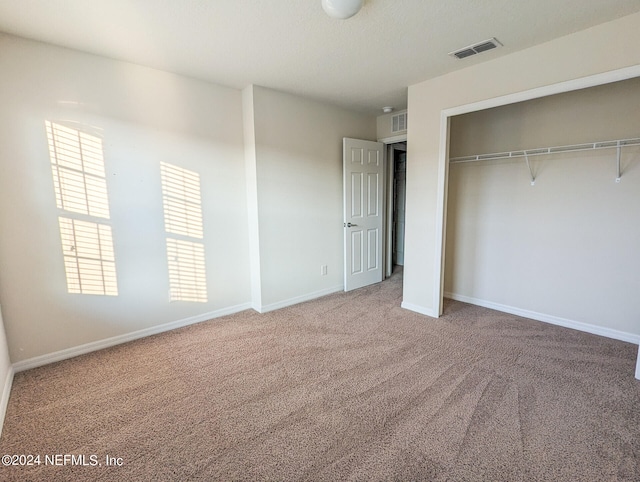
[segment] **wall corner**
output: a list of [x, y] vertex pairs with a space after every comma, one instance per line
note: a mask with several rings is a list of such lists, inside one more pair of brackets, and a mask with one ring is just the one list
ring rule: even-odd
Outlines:
[[260, 255], [259, 220], [258, 193], [257, 158], [255, 124], [254, 85], [248, 85], [242, 92], [243, 132], [247, 201], [250, 263], [251, 303], [254, 308], [262, 306], [261, 268]]

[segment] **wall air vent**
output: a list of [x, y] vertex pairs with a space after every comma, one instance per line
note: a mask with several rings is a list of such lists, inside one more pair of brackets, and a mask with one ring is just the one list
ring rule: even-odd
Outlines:
[[449, 53], [449, 55], [453, 56], [459, 59], [464, 59], [464, 58], [502, 46], [502, 45], [496, 38], [492, 38], [463, 48]]
[[391, 116], [391, 133], [395, 133], [407, 130], [407, 112], [406, 112]]

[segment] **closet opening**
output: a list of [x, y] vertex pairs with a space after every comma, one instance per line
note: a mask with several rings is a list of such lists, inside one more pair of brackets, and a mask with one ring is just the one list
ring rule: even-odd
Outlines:
[[449, 117], [449, 141], [443, 293], [444, 297], [628, 341], [635, 332], [640, 303], [634, 293], [640, 225], [628, 221], [640, 218], [640, 112], [636, 107], [640, 98], [640, 78], [636, 77]]

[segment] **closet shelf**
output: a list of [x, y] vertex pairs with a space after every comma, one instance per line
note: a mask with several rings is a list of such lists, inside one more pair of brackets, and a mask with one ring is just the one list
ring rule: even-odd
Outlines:
[[625, 139], [569, 145], [503, 152], [450, 158], [449, 163], [457, 163], [474, 162], [488, 160], [494, 160], [510, 158], [519, 158], [524, 157], [529, 168], [531, 176], [531, 184], [535, 184], [535, 178], [529, 162], [529, 156], [535, 156], [559, 153], [611, 148], [617, 148], [617, 173], [616, 182], [620, 181], [621, 174], [620, 167], [620, 157], [621, 147], [628, 146], [640, 145], [640, 138], [631, 138]]

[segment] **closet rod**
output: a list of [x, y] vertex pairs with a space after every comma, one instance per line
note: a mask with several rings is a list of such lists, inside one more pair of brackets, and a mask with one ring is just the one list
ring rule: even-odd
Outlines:
[[[474, 162], [478, 161], [522, 157], [558, 153], [580, 151], [608, 148], [618, 148], [618, 152], [621, 147], [627, 146], [640, 145], [640, 138], [633, 138], [629, 139], [624, 139], [562, 146], [530, 149], [478, 155], [450, 158], [449, 162], [453, 163]], [[618, 178], [621, 176], [618, 168]]]

